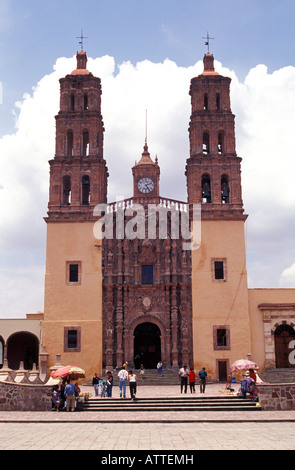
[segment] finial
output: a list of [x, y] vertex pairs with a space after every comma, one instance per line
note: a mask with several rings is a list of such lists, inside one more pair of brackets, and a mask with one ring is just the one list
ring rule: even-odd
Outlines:
[[205, 42], [204, 44], [208, 46], [208, 54], [210, 53], [209, 48], [210, 44], [210, 40], [214, 40], [214, 38], [209, 37], [209, 33], [207, 31], [207, 36], [202, 38], [207, 40]]
[[83, 32], [81, 29], [81, 36], [79, 37], [75, 37], [79, 39], [80, 39], [79, 43], [81, 47], [81, 51], [83, 51], [83, 46], [84, 48], [83, 44], [83, 40], [85, 39], [89, 39], [88, 38], [83, 36]]
[[147, 145], [147, 109], [146, 111], [146, 115], [145, 130], [145, 145]]

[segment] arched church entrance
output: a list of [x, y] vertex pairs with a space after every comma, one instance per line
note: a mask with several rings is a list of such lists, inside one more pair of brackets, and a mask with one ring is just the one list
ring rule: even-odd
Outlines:
[[152, 369], [156, 368], [157, 364], [161, 359], [161, 333], [159, 328], [155, 323], [145, 322], [147, 323], [142, 323], [137, 326], [134, 331], [134, 360], [135, 368], [139, 368], [142, 363], [146, 369]]
[[12, 369], [16, 370], [20, 367], [20, 362], [23, 361], [25, 369], [30, 370], [32, 369], [34, 362], [38, 366], [39, 345], [39, 341], [37, 337], [33, 334], [29, 332], [18, 332], [10, 336], [7, 341], [7, 353], [8, 367]]
[[295, 367], [295, 365], [291, 364], [289, 360], [289, 357], [291, 350], [289, 347], [290, 342], [295, 339], [295, 332], [293, 328], [289, 325], [284, 323], [276, 328], [274, 334], [275, 344], [275, 348], [276, 368], [286, 368]]

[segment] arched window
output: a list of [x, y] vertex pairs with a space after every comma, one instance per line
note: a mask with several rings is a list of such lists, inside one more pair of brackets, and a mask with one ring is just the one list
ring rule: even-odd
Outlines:
[[63, 177], [63, 205], [70, 205], [71, 203], [71, 180], [70, 176], [67, 175]]
[[73, 133], [70, 129], [68, 132], [67, 130], [67, 144], [66, 153], [69, 157], [73, 156]]
[[90, 201], [90, 179], [88, 175], [84, 175], [82, 178], [82, 204], [85, 205], [89, 205]]
[[228, 178], [226, 175], [222, 175], [221, 180], [221, 202], [224, 203], [229, 203], [229, 199], [230, 191]]
[[224, 152], [224, 134], [222, 131], [218, 133], [218, 154], [223, 154]]
[[219, 110], [220, 110], [220, 95], [221, 94], [217, 93], [216, 98], [216, 109]]
[[208, 132], [204, 132], [203, 135], [203, 153], [204, 155], [208, 155], [210, 153], [209, 138], [209, 134]]
[[82, 152], [83, 156], [88, 156], [89, 154], [89, 133], [86, 129], [84, 132], [83, 130], [83, 137], [82, 147], [83, 145]]
[[206, 93], [204, 96], [204, 110], [208, 110], [208, 96]]
[[72, 109], [72, 112], [75, 108], [75, 97], [72, 93], [72, 95], [70, 95], [69, 102], [69, 106], [71, 111]]
[[206, 174], [202, 176], [202, 202], [205, 203], [211, 203], [211, 187], [210, 176]]
[[86, 94], [84, 94], [84, 110], [88, 110], [88, 95]]

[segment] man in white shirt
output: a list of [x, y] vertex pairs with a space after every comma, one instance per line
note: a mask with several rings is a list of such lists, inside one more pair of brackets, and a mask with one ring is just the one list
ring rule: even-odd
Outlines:
[[189, 372], [186, 365], [184, 365], [179, 371], [179, 378], [181, 386], [181, 394], [183, 391], [184, 388], [184, 393], [187, 393], [187, 388]]
[[123, 394], [124, 399], [125, 397], [126, 399], [126, 386], [128, 375], [128, 374], [127, 370], [123, 367], [122, 368], [118, 374], [119, 380], [119, 387], [120, 396], [121, 398]]

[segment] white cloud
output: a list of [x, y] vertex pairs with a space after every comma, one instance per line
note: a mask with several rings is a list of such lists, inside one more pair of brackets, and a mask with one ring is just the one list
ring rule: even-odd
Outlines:
[[283, 288], [292, 287], [292, 289], [295, 285], [295, 261], [294, 263], [283, 271], [279, 280], [279, 283], [280, 287], [285, 287]]
[[[260, 65], [251, 70], [243, 83], [239, 82], [234, 72], [225, 68], [216, 60], [215, 65], [219, 73], [232, 77], [231, 90], [232, 109], [236, 116], [237, 154], [243, 158], [242, 167], [243, 196], [246, 212], [250, 214], [247, 224], [247, 240], [250, 253], [248, 263], [249, 278], [254, 286], [259, 284], [260, 273], [264, 270], [263, 282], [278, 285], [281, 272], [295, 260], [295, 252], [291, 250], [293, 239], [290, 224], [294, 225], [295, 192], [294, 188], [295, 152], [294, 126], [295, 120], [295, 67], [286, 67], [269, 74], [265, 65]], [[153, 159], [157, 153], [161, 170], [160, 186], [162, 195], [182, 200], [186, 198], [185, 164], [189, 153], [188, 128], [190, 113], [189, 87], [191, 78], [202, 72], [202, 60], [190, 67], [179, 67], [169, 59], [160, 64], [145, 60], [134, 65], [126, 61], [117, 67], [113, 58], [107, 56], [88, 60], [88, 69], [102, 80], [102, 111], [105, 127], [105, 156], [109, 170], [109, 201], [115, 200], [117, 195], [128, 197], [132, 195], [132, 177], [131, 168], [140, 158], [144, 146], [146, 109], [148, 117], [148, 146]], [[48, 160], [54, 156], [55, 146], [55, 116], [59, 107], [59, 78], [71, 72], [76, 67], [75, 58], [58, 58], [52, 73], [43, 77], [30, 93], [25, 94], [22, 101], [16, 104], [16, 129], [14, 134], [0, 138], [0, 249], [6, 256], [2, 257], [3, 289], [9, 291], [18, 269], [22, 272], [21, 260], [26, 259], [25, 275], [36, 286], [36, 272], [40, 274], [40, 286], [43, 285], [44, 258], [46, 225], [43, 220], [47, 210], [49, 174]], [[16, 303], [23, 311], [15, 311], [15, 316], [24, 315], [34, 305], [28, 301]], [[22, 299], [22, 285], [13, 284], [15, 298]], [[7, 254], [14, 260], [15, 271], [6, 269]], [[275, 249], [277, 266], [270, 271], [268, 267]], [[5, 317], [7, 311], [11, 312], [2, 298], [0, 315]], [[40, 297], [36, 304], [36, 310], [41, 310]]]

